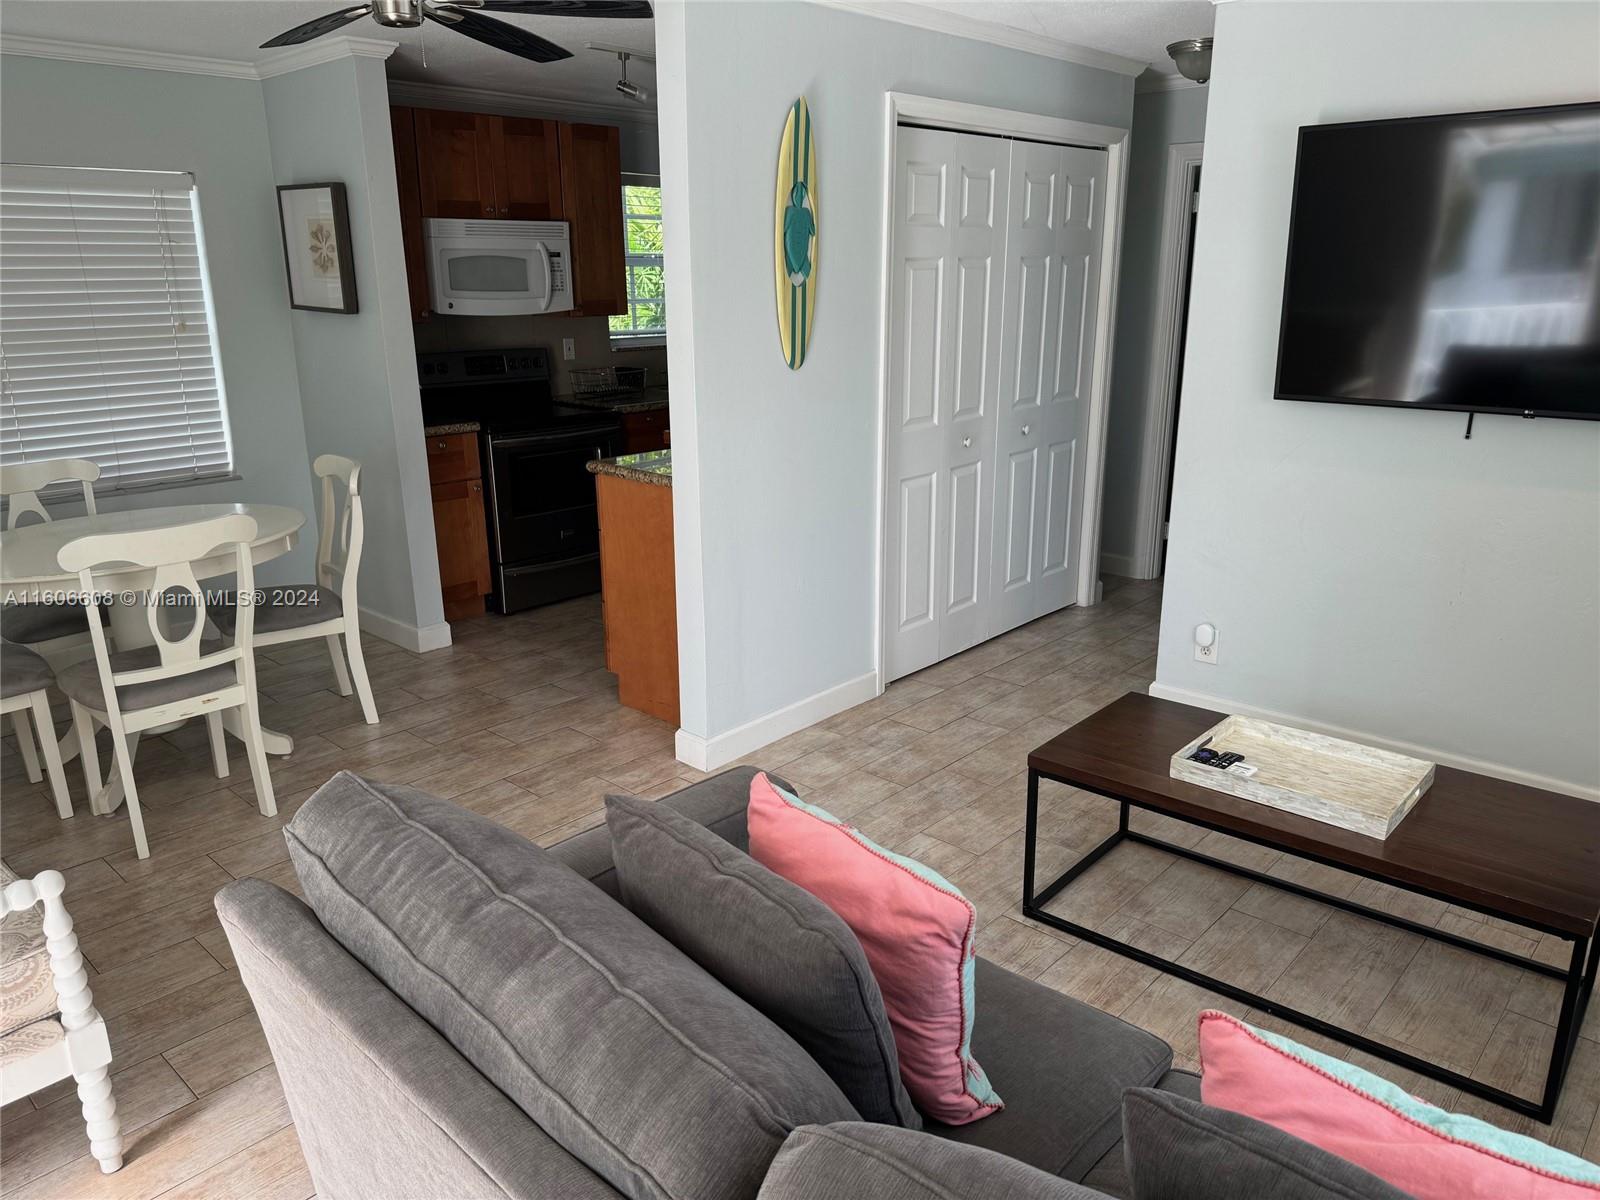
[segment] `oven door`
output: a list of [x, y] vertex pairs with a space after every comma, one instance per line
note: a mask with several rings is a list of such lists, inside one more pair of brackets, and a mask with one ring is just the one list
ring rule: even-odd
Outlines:
[[612, 429], [591, 430], [490, 437], [489, 445], [493, 548], [497, 566], [545, 563], [599, 554], [599, 537], [594, 477], [587, 471], [587, 462], [614, 454], [616, 434]]

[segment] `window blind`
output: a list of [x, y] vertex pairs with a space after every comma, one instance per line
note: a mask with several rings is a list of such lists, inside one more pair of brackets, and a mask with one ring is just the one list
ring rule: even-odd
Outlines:
[[60, 458], [88, 458], [102, 467], [102, 485], [121, 486], [226, 474], [232, 470], [223, 385], [218, 365], [193, 179], [188, 174], [0, 165], [0, 464], [11, 465]]

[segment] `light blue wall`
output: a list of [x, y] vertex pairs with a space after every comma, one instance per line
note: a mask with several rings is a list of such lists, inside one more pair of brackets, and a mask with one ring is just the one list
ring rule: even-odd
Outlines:
[[[716, 736], [871, 672], [876, 667], [881, 285], [884, 263], [884, 94], [901, 91], [1126, 127], [1133, 103], [1132, 78], [816, 5], [787, 2], [739, 4], [693, 2], [658, 8], [659, 86], [671, 325], [682, 725], [693, 736]], [[789, 106], [803, 92], [809, 99], [818, 150], [819, 251], [816, 327], [805, 366], [791, 373], [778, 350], [773, 281], [773, 188], [778, 141]], [[685, 222], [692, 250], [688, 261], [673, 259], [672, 222]], [[686, 161], [671, 146], [677, 137], [687, 138]]]
[[292, 318], [307, 442], [312, 454], [337, 453], [361, 460], [367, 540], [360, 587], [361, 608], [409, 627], [439, 626], [443, 617], [399, 217], [386, 83], [381, 59], [344, 58], [269, 79], [262, 84], [270, 142], [270, 166], [279, 184], [343, 181], [347, 190], [359, 313], [343, 315], [294, 310]]
[[222, 501], [252, 501], [284, 504], [299, 509], [312, 521], [293, 553], [263, 567], [259, 577], [270, 582], [312, 577], [315, 545], [313, 496], [261, 87], [257, 82], [5, 55], [0, 66], [0, 150], [6, 162], [191, 172], [196, 178], [214, 299], [219, 347], [238, 480], [106, 497], [100, 506], [107, 510]]
[[[1217, 7], [1216, 36], [1156, 688], [1169, 695], [1203, 695], [1216, 709], [1249, 706], [1422, 748], [1423, 754], [1536, 776], [1600, 794], [1600, 423], [1480, 416], [1468, 441], [1461, 415], [1274, 400], [1272, 394], [1298, 125], [1594, 100], [1600, 6], [1563, 3], [1326, 3], [1312, 4], [1229, 3]], [[1218, 626], [1219, 661], [1207, 666], [1192, 659], [1192, 628], [1202, 619]]]
[[1126, 571], [1126, 562], [1107, 563], [1108, 558], [1126, 559], [1134, 553], [1143, 441], [1149, 416], [1150, 352], [1159, 295], [1159, 267], [1168, 149], [1175, 144], [1203, 142], [1205, 133], [1207, 88], [1196, 87], [1138, 94], [1134, 99], [1129, 176], [1119, 282], [1102, 521], [1102, 564]]

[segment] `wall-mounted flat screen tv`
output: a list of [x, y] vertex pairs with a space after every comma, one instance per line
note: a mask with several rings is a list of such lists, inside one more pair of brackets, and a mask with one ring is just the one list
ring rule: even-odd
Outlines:
[[1600, 102], [1538, 108], [1310, 126], [1300, 129], [1275, 393], [1280, 398], [1600, 420]]

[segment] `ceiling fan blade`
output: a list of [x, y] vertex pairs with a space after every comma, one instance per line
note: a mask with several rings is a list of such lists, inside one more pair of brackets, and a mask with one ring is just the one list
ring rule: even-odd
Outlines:
[[263, 49], [304, 43], [334, 31], [370, 13], [369, 5], [364, 4], [323, 16], [282, 33], [262, 44]]
[[425, 14], [430, 18], [456, 31], [490, 46], [537, 62], [548, 63], [572, 57], [571, 52], [552, 42], [505, 22], [477, 15], [474, 11], [445, 5], [425, 9]]
[[481, 4], [472, 6], [483, 11], [514, 12], [533, 15], [564, 16], [588, 18], [647, 19], [654, 15], [649, 0], [484, 0]]

